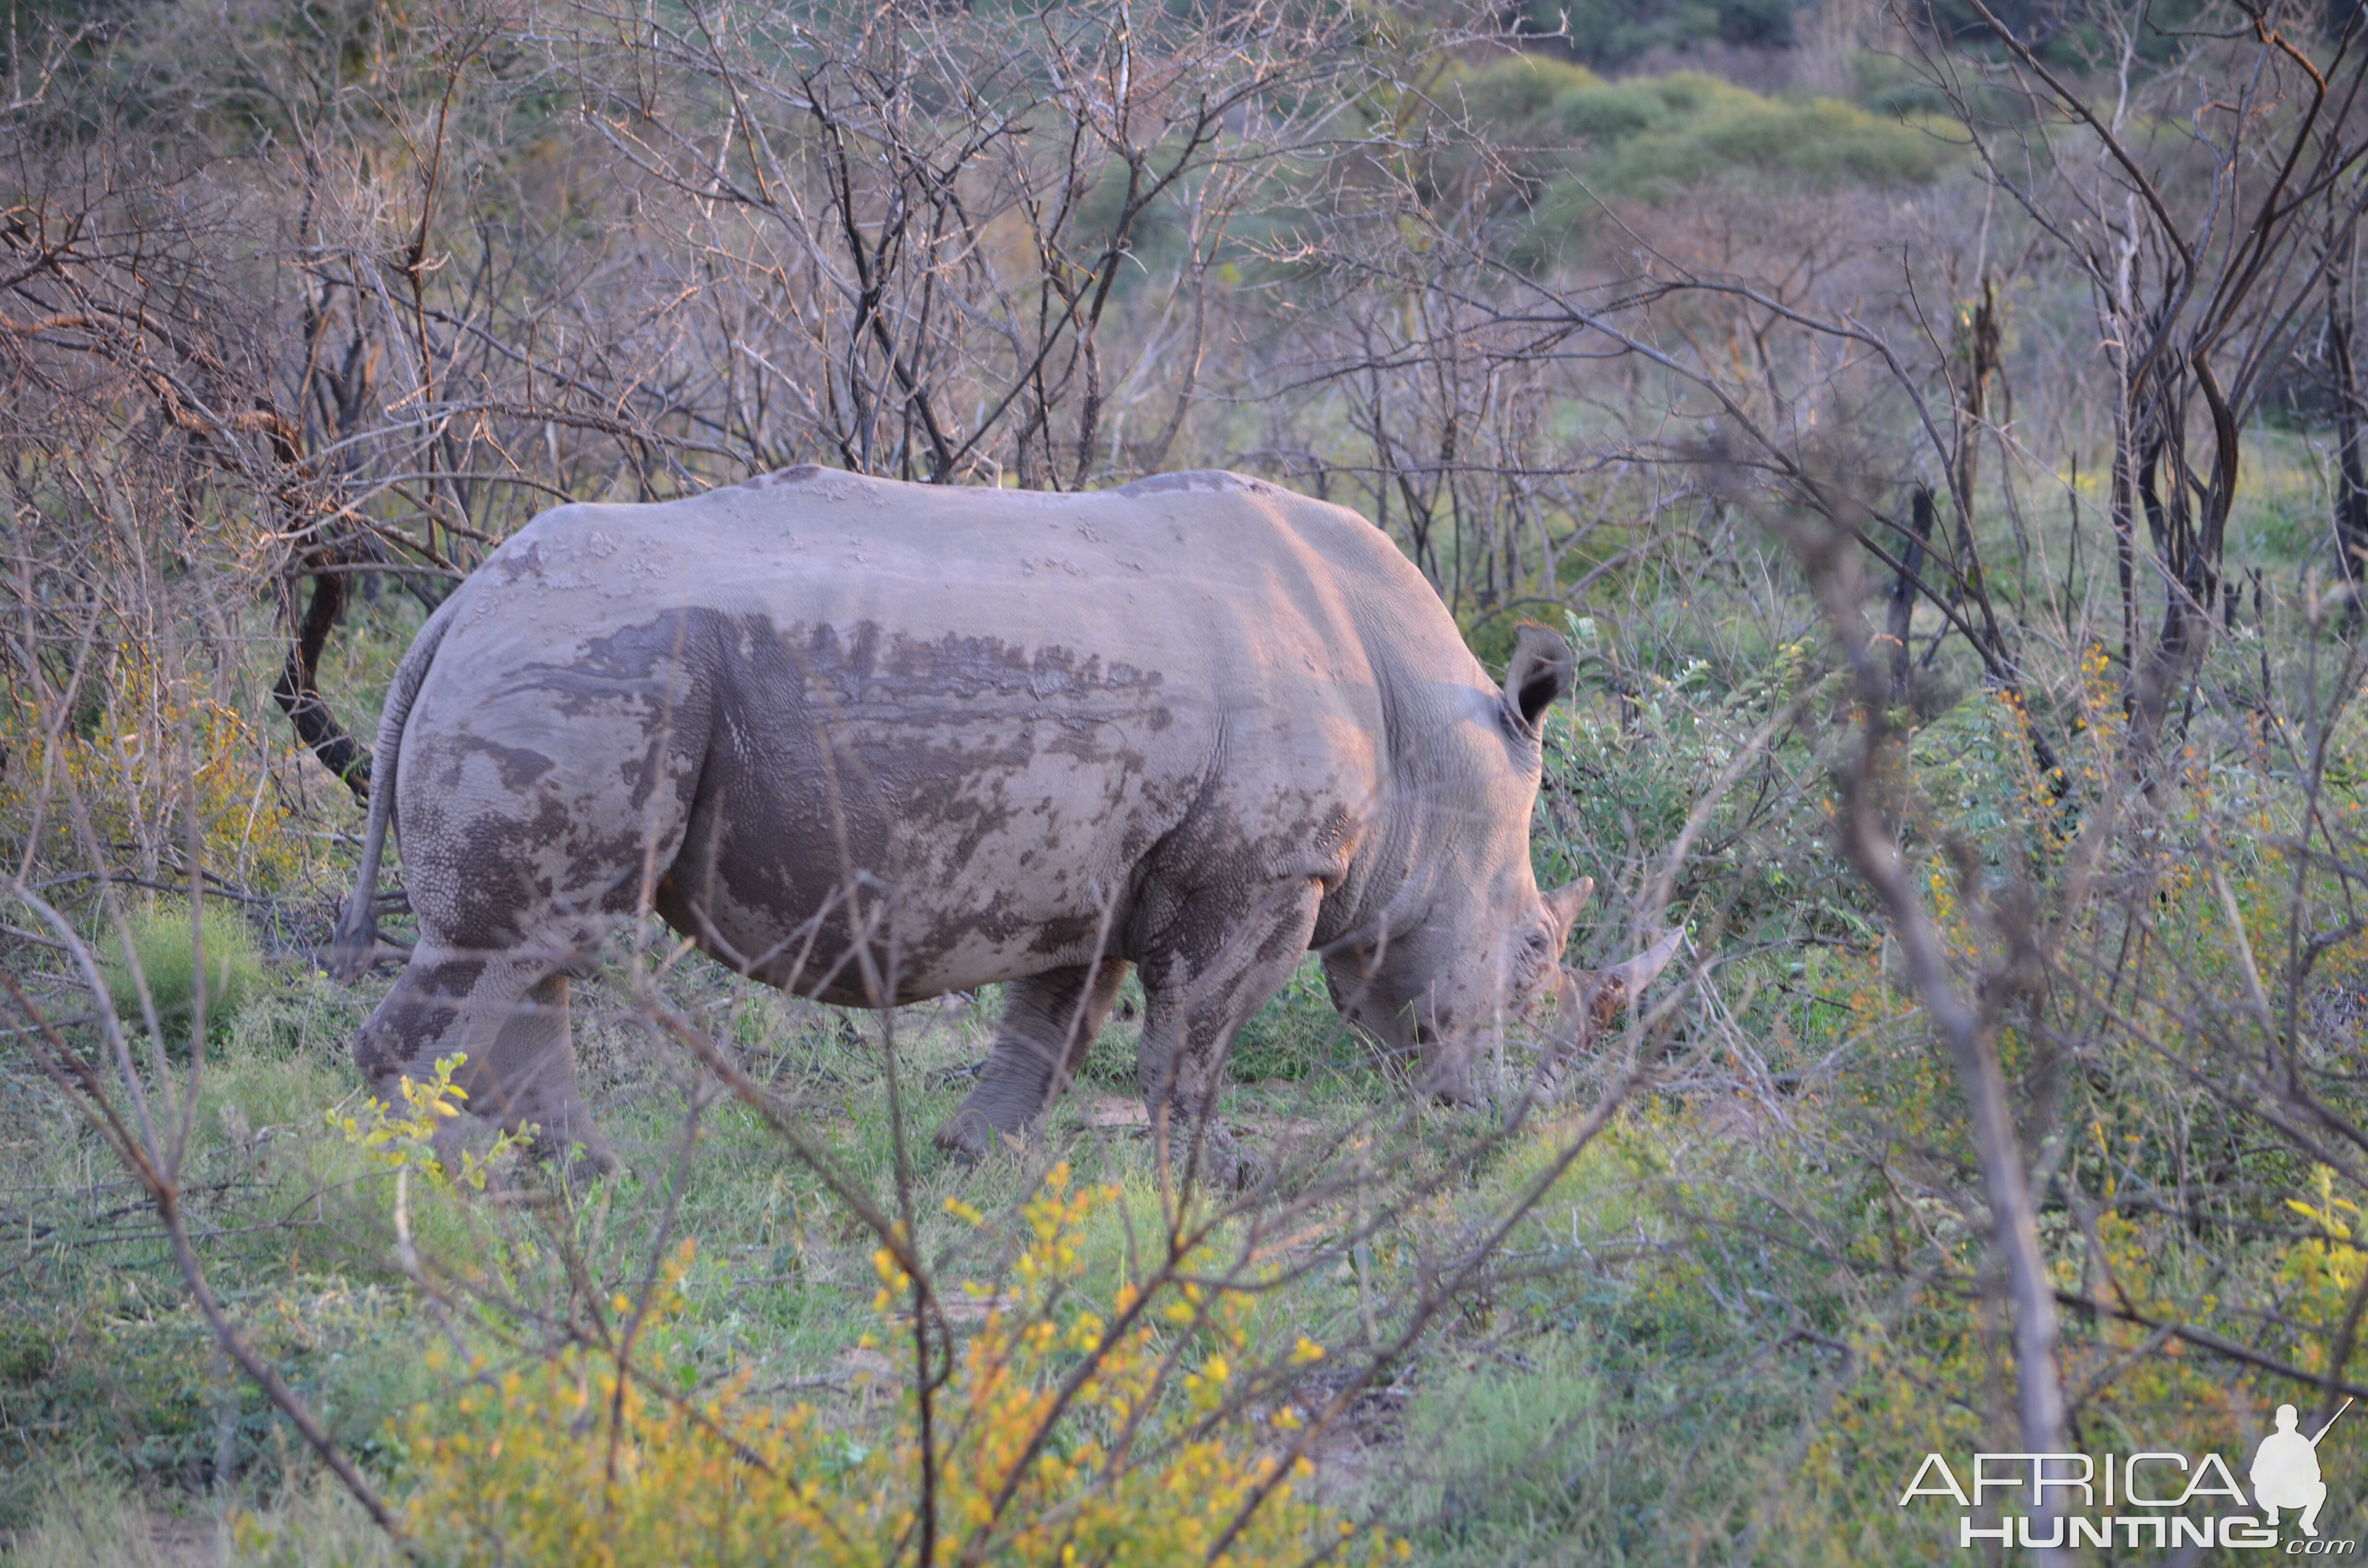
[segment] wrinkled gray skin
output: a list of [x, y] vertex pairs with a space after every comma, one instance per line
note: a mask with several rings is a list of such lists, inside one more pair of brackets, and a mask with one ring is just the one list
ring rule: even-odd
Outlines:
[[381, 1096], [457, 1050], [472, 1111], [606, 1159], [576, 1090], [566, 991], [618, 923], [649, 908], [725, 964], [831, 1004], [881, 1007], [1005, 981], [1008, 1002], [990, 1060], [938, 1142], [969, 1154], [1036, 1119], [1076, 1072], [1133, 964], [1147, 995], [1139, 1077], [1156, 1126], [1204, 1129], [1232, 1037], [1313, 947], [1323, 954], [1336, 1005], [1442, 1097], [1463, 1099], [1474, 1040], [1545, 992], [1586, 985], [1556, 965], [1585, 884], [1543, 898], [1531, 875], [1528, 830], [1540, 775], [1539, 720], [1569, 686], [1574, 660], [1560, 637], [1526, 627], [1503, 686], [1488, 680], [1431, 588], [1383, 534], [1354, 513], [1227, 473], [1177, 474], [1085, 495], [916, 486], [803, 467], [674, 504], [559, 506], [506, 542], [428, 622], [399, 671], [381, 727], [365, 866], [334, 960], [349, 976], [368, 965], [377, 862], [389, 826], [398, 833], [419, 945], [355, 1045], [359, 1066]]

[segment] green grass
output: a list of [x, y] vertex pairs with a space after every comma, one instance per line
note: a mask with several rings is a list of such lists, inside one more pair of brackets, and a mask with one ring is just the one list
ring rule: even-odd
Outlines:
[[267, 978], [254, 936], [233, 905], [208, 900], [195, 931], [188, 901], [159, 895], [127, 913], [122, 933], [106, 933], [98, 940], [103, 973], [115, 1011], [129, 1029], [139, 1029], [144, 1017], [142, 988], [159, 1026], [168, 1032], [193, 1022], [201, 987], [197, 935], [203, 937], [202, 989], [210, 1029], [229, 1027], [243, 1007], [266, 989]]

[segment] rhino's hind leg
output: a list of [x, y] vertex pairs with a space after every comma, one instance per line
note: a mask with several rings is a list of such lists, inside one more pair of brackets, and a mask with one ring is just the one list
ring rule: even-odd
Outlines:
[[934, 1136], [938, 1147], [973, 1159], [990, 1147], [997, 1131], [1018, 1135], [1044, 1112], [1077, 1073], [1111, 1010], [1130, 966], [1122, 960], [1106, 959], [1096, 964], [1064, 968], [1008, 983], [1003, 1014], [992, 1051], [969, 1096]]
[[567, 975], [559, 964], [517, 953], [477, 954], [434, 949], [424, 944], [356, 1040], [356, 1058], [374, 1096], [393, 1106], [401, 1104], [400, 1080], [432, 1081], [437, 1059], [461, 1052], [466, 1059], [453, 1079], [467, 1094], [465, 1118], [450, 1124], [438, 1138], [439, 1153], [451, 1161], [475, 1129], [496, 1127], [508, 1132], [534, 1127], [533, 1150], [539, 1155], [564, 1154], [572, 1148], [596, 1170], [614, 1166], [577, 1090], [568, 1006]]
[[1230, 888], [1206, 890], [1182, 902], [1167, 921], [1168, 940], [1142, 959], [1146, 1013], [1139, 1060], [1140, 1081], [1154, 1131], [1176, 1167], [1223, 1187], [1236, 1186], [1247, 1169], [1234, 1141], [1214, 1117], [1230, 1047], [1239, 1028], [1285, 984], [1307, 951], [1323, 893], [1319, 884], [1313, 881], [1271, 885], [1246, 892]]

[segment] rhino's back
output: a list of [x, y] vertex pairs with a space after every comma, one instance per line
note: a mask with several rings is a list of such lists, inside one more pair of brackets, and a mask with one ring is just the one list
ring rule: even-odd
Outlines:
[[[1357, 616], [1375, 603], [1390, 603], [1395, 619], [1431, 619], [1463, 663], [1470, 663], [1435, 597], [1382, 534], [1353, 514], [1231, 474], [1174, 474], [1108, 493], [1056, 494], [900, 483], [806, 467], [670, 504], [567, 506], [543, 514], [506, 545], [462, 590], [474, 600], [456, 630], [490, 653], [505, 631], [540, 650], [564, 637], [584, 644], [664, 607], [766, 613], [779, 624], [872, 625], [905, 636], [1113, 651], [1203, 671], [1210, 681], [1250, 674], [1313, 635], [1351, 680], [1366, 651]], [[1232, 652], [1210, 635], [1233, 627]]]

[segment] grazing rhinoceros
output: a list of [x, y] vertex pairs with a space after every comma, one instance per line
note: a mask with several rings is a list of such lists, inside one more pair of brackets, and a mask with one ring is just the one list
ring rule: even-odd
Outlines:
[[597, 1150], [575, 1083], [566, 991], [618, 923], [649, 908], [725, 965], [832, 1005], [883, 1006], [1008, 982], [1000, 1034], [975, 1085], [937, 1141], [966, 1153], [1031, 1123], [1075, 1073], [1133, 964], [1147, 996], [1139, 1078], [1155, 1119], [1203, 1130], [1234, 1033], [1315, 948], [1342, 1013], [1417, 1069], [1422, 1089], [1461, 1100], [1475, 1040], [1497, 1020], [1559, 987], [1582, 1033], [1652, 976], [1669, 947], [1590, 982], [1556, 962], [1588, 881], [1542, 897], [1528, 852], [1543, 714], [1569, 687], [1575, 661], [1559, 636], [1525, 627], [1502, 687], [1487, 679], [1434, 592], [1382, 532], [1352, 512], [1228, 473], [1177, 473], [1097, 494], [1048, 494], [894, 483], [805, 466], [667, 505], [559, 506], [510, 539], [427, 621], [385, 703], [360, 881], [339, 933], [336, 968], [348, 977], [369, 962], [376, 869], [389, 826], [398, 829], [419, 943], [355, 1045], [359, 1066], [381, 1095], [457, 1050], [473, 1109]]

